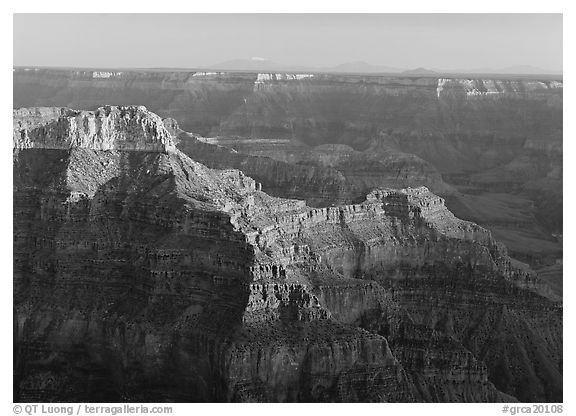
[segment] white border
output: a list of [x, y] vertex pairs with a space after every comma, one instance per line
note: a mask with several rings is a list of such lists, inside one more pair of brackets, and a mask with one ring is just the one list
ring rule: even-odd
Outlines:
[[[564, 13], [564, 109], [564, 152], [565, 168], [564, 175], [565, 249], [564, 272], [567, 277], [564, 281], [565, 306], [564, 335], [564, 364], [565, 386], [569, 386], [575, 370], [573, 354], [574, 346], [574, 309], [571, 302], [574, 295], [573, 270], [575, 222], [571, 213], [571, 207], [576, 205], [571, 189], [576, 181], [575, 163], [571, 163], [574, 155], [576, 137], [574, 133], [574, 95], [572, 85], [574, 66], [574, 45], [569, 41], [576, 39], [573, 7], [570, 1], [547, 0], [543, 1], [506, 2], [501, 0], [485, 0], [471, 4], [460, 0], [420, 0], [385, 2], [360, 0], [348, 1], [314, 2], [310, 0], [294, 0], [279, 2], [268, 0], [207, 0], [203, 2], [169, 0], [155, 1], [116, 1], [107, 0], [91, 1], [67, 0], [55, 2], [36, 0], [10, 1], [1, 14], [3, 93], [2, 127], [5, 133], [0, 176], [2, 202], [0, 216], [4, 231], [1, 241], [2, 264], [5, 271], [1, 294], [2, 311], [0, 320], [4, 334], [2, 368], [0, 414], [12, 415], [12, 192], [12, 153], [10, 148], [12, 119], [12, 13], [33, 13], [72, 12], [81, 13], [104, 12], [125, 13], [144, 12], [148, 13], [185, 12], [233, 12], [237, 13], [258, 12], [348, 12], [392, 12], [537, 13]], [[315, 412], [344, 414], [367, 411], [395, 414], [483, 415], [503, 414], [499, 404], [345, 404], [293, 405], [241, 404], [198, 404], [192, 405], [174, 404], [174, 414], [183, 415], [214, 411], [230, 412], [237, 416], [271, 413], [291, 415], [295, 412]], [[564, 414], [575, 414], [573, 395], [565, 387]]]

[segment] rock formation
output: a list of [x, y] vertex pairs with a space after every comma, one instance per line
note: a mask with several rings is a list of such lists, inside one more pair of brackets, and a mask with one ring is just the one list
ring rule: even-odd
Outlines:
[[[371, 189], [381, 187], [413, 187], [425, 184], [436, 192], [450, 195], [453, 191], [450, 186], [443, 182], [441, 175], [435, 168], [418, 157], [375, 143], [364, 151], [358, 151], [346, 145], [321, 145], [313, 147], [287, 140], [253, 139], [236, 137], [216, 138], [202, 138], [180, 130], [178, 147], [185, 153], [213, 168], [227, 168], [231, 167], [241, 169], [263, 183], [265, 191], [276, 196], [305, 199], [311, 206], [326, 206], [349, 203], [362, 200]], [[327, 184], [334, 184], [331, 188], [326, 190]], [[287, 178], [282, 178], [284, 172]]]
[[175, 147], [171, 132], [176, 128], [143, 107], [106, 107], [89, 112], [66, 109], [22, 109], [14, 111], [14, 229], [15, 399], [22, 401], [510, 401], [562, 401], [562, 309], [529, 269], [518, 266], [486, 229], [453, 216], [440, 198], [425, 188], [375, 189], [360, 203], [314, 209], [301, 200], [272, 197], [261, 191], [258, 183], [237, 169], [214, 170], [196, 162]]
[[68, 149], [74, 147], [98, 150], [127, 150], [151, 152], [158, 151], [174, 151], [174, 146], [170, 138], [170, 134], [157, 115], [148, 112], [144, 106], [136, 107], [118, 107], [106, 106], [94, 111], [75, 111], [64, 108], [57, 109], [51, 108], [25, 109], [17, 110], [14, 114], [14, 143], [13, 147], [18, 150], [30, 148], [59, 149]]
[[[482, 224], [506, 243], [514, 257], [539, 269], [548, 269], [562, 262], [562, 246], [557, 237], [562, 234], [562, 105], [563, 86], [561, 77], [480, 76], [468, 78], [429, 74], [368, 75], [161, 71], [81, 71], [16, 67], [14, 71], [14, 107], [59, 106], [93, 110], [109, 103], [124, 105], [142, 104], [162, 117], [177, 120], [183, 130], [200, 137], [217, 138], [217, 143], [239, 151], [219, 161], [222, 151], [199, 146], [192, 140], [182, 140], [179, 145], [184, 152], [199, 151], [202, 163], [219, 168], [239, 168], [263, 184], [264, 190], [276, 196], [304, 199], [312, 206], [327, 206], [360, 202], [373, 187], [415, 187], [423, 185], [446, 198], [448, 206], [457, 216]], [[247, 156], [265, 156], [282, 163]]]

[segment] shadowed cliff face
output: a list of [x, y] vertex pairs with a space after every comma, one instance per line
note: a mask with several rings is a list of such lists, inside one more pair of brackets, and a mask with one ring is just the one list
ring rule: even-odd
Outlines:
[[[143, 104], [160, 115], [177, 120], [182, 130], [213, 139], [210, 143], [223, 145], [240, 153], [220, 159], [224, 152], [200, 146], [188, 135], [181, 136], [180, 149], [211, 167], [241, 169], [261, 182], [264, 190], [275, 196], [305, 199], [310, 205], [323, 206], [361, 201], [375, 187], [424, 186], [447, 198], [447, 204], [457, 215], [485, 226], [507, 245], [514, 257], [544, 271], [562, 265], [562, 80], [521, 77], [503, 79], [307, 74], [208, 73], [135, 71], [120, 72], [15, 69], [14, 74], [14, 106], [65, 106], [90, 110], [109, 104]], [[561, 276], [554, 276], [554, 287], [561, 281]]]
[[[330, 313], [321, 307], [305, 286], [286, 281], [286, 270], [279, 262], [277, 250], [263, 251], [247, 237], [264, 228], [276, 212], [306, 207], [302, 202], [276, 200], [256, 191], [256, 183], [238, 171], [211, 171], [178, 152], [145, 148], [147, 123], [139, 124], [142, 129], [116, 130], [120, 138], [129, 130], [132, 135], [102, 152], [87, 135], [69, 149], [30, 147], [28, 138], [54, 131], [43, 124], [24, 130], [19, 122], [15, 158], [15, 296], [18, 362], [16, 381], [18, 398], [23, 401], [52, 400], [224, 401], [229, 400], [286, 401], [345, 400], [410, 400], [412, 396], [404, 372], [390, 352], [385, 338], [330, 320]], [[265, 310], [251, 299], [251, 283], [257, 275], [277, 282]], [[160, 132], [164, 128], [154, 115], [141, 110]], [[261, 223], [247, 221], [253, 209], [261, 213]], [[125, 151], [125, 141], [139, 145]], [[113, 112], [135, 110], [130, 108], [111, 108]], [[40, 142], [50, 143], [48, 133]], [[57, 143], [69, 142], [63, 135]], [[66, 115], [57, 120], [64, 124]]]
[[[15, 110], [14, 151], [14, 237], [15, 393], [21, 401], [510, 401], [562, 401], [562, 308], [531, 270], [517, 266], [486, 229], [453, 216], [442, 200], [425, 188], [374, 190], [361, 203], [312, 209], [303, 201], [272, 197], [260, 191], [260, 185], [238, 170], [211, 170], [175, 149], [169, 131], [159, 118], [142, 107], [108, 107], [89, 112], [60, 109]], [[69, 127], [88, 126], [96, 116], [108, 120], [109, 131]], [[163, 147], [146, 145], [160, 141]]]

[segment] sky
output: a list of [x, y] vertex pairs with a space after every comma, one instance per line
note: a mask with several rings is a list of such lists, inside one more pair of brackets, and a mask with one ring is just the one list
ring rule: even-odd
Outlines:
[[363, 61], [373, 64], [409, 69], [420, 67], [449, 70], [485, 68], [503, 68], [528, 65], [554, 72], [562, 72], [562, 14], [14, 14], [14, 66], [45, 66], [103, 68], [199, 68], [234, 59], [264, 58], [278, 63], [292, 66], [329, 67], [348, 62]]

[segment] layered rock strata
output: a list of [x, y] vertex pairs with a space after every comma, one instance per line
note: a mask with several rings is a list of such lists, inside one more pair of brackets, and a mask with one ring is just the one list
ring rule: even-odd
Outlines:
[[[562, 305], [542, 295], [537, 278], [528, 270], [518, 269], [486, 229], [452, 216], [441, 199], [424, 188], [374, 190], [363, 203], [312, 209], [304, 201], [271, 197], [259, 190], [258, 183], [238, 170], [211, 170], [175, 149], [170, 133], [158, 117], [141, 107], [109, 107], [86, 113], [69, 110], [15, 110], [14, 217], [15, 393], [20, 401], [495, 401], [502, 400], [561, 401]], [[96, 125], [111, 127], [90, 128], [93, 118], [108, 120]]]
[[321, 207], [362, 201], [371, 189], [381, 187], [401, 187], [425, 185], [437, 192], [444, 194], [452, 193], [451, 187], [444, 182], [439, 172], [420, 158], [381, 146], [376, 143], [364, 152], [357, 151], [346, 145], [324, 145], [313, 147], [284, 140], [249, 139], [236, 137], [222, 138], [204, 138], [179, 130], [178, 148], [195, 159], [213, 168], [236, 168], [242, 170], [262, 183], [266, 192], [281, 197], [305, 199], [309, 205]]
[[[91, 110], [110, 103], [126, 105], [143, 104], [163, 117], [177, 119], [184, 130], [206, 137], [238, 138], [246, 141], [251, 156], [267, 156], [296, 166], [278, 164], [271, 167], [260, 159], [245, 158], [243, 168], [270, 178], [278, 177], [278, 184], [258, 178], [274, 196], [305, 199], [314, 206], [359, 202], [372, 187], [415, 187], [423, 185], [447, 198], [448, 205], [459, 217], [478, 222], [506, 241], [513, 256], [536, 267], [550, 267], [562, 259], [562, 247], [553, 236], [562, 234], [562, 109], [563, 84], [561, 76], [472, 76], [401, 74], [396, 75], [247, 73], [230, 72], [69, 70], [31, 68], [15, 68], [13, 106], [66, 106]], [[354, 189], [361, 188], [363, 192], [351, 192], [326, 168], [337, 170]], [[323, 190], [310, 175], [322, 176], [333, 183]], [[220, 168], [238, 167], [240, 163], [235, 158], [231, 164], [213, 163]], [[534, 204], [528, 211], [520, 201]], [[210, 154], [205, 154], [205, 163], [210, 164]], [[327, 153], [339, 155], [332, 159], [326, 157]], [[337, 198], [327, 197], [338, 192]]]
[[32, 148], [55, 149], [68, 149], [73, 147], [88, 148], [95, 150], [107, 150], [156, 152], [161, 151], [166, 152], [175, 150], [170, 134], [157, 115], [149, 112], [144, 106], [134, 107], [120, 107], [106, 106], [94, 111], [76, 111], [65, 108], [56, 109], [52, 108], [24, 109], [16, 110], [14, 114], [13, 147], [19, 150]]

